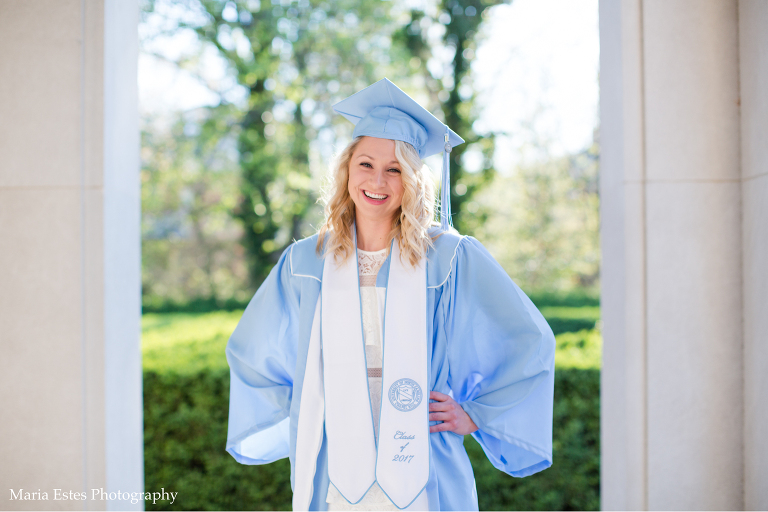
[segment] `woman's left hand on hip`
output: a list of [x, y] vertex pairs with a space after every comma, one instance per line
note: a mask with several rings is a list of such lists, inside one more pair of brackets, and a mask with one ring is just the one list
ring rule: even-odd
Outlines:
[[474, 422], [458, 403], [451, 396], [431, 390], [429, 398], [438, 401], [433, 403], [429, 403], [429, 421], [441, 421], [443, 422], [430, 427], [430, 433], [445, 431], [451, 431], [459, 435], [467, 435], [479, 429]]

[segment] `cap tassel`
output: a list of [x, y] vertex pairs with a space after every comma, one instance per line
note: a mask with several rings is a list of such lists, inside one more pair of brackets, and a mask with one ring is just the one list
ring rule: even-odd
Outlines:
[[449, 136], [448, 127], [446, 127], [444, 153], [442, 167], [441, 200], [441, 227], [443, 231], [448, 231], [452, 225], [450, 200], [451, 196], [450, 191], [450, 163], [449, 158], [452, 147], [449, 142]]

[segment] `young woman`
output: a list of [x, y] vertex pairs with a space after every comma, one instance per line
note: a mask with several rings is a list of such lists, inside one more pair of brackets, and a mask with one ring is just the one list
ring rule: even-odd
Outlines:
[[449, 228], [449, 212], [441, 210], [442, 224], [434, 223], [434, 186], [421, 158], [445, 150], [443, 180], [447, 184], [447, 152], [464, 141], [386, 78], [333, 106], [356, 125], [351, 143], [340, 153], [326, 199], [326, 219], [318, 234], [290, 245], [246, 309], [226, 348], [231, 371], [230, 414], [227, 449], [241, 464], [262, 464], [290, 457], [294, 510], [478, 510], [473, 471], [463, 446], [463, 435], [472, 434], [497, 469], [520, 478], [550, 467], [554, 370], [554, 335], [541, 314], [480, 243]]

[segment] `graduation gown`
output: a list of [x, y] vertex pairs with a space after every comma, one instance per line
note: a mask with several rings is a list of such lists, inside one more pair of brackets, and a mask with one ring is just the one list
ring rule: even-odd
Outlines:
[[[427, 255], [427, 332], [431, 334], [427, 347], [429, 389], [451, 395], [480, 429], [473, 434], [494, 467], [514, 477], [526, 477], [552, 465], [552, 428], [555, 338], [538, 309], [475, 238], [443, 232]], [[323, 261], [315, 252], [317, 235], [290, 244], [246, 308], [226, 347], [231, 376], [227, 451], [241, 464], [266, 464], [288, 456], [291, 462], [291, 486], [295, 489], [297, 432], [311, 328], [322, 285]], [[430, 510], [478, 510], [477, 494], [471, 465], [463, 445], [463, 436], [448, 431], [429, 434], [429, 480], [423, 492], [427, 494]], [[329, 484], [327, 438], [323, 434], [312, 481], [311, 510], [327, 510], [326, 498]], [[376, 287], [386, 287], [390, 257], [379, 270]]]

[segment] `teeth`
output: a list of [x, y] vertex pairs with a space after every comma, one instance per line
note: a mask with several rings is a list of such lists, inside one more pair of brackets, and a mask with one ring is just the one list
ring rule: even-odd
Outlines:
[[364, 191], [364, 194], [368, 197], [373, 199], [380, 200], [384, 199], [388, 196], [386, 195], [380, 195], [371, 193], [367, 191]]

